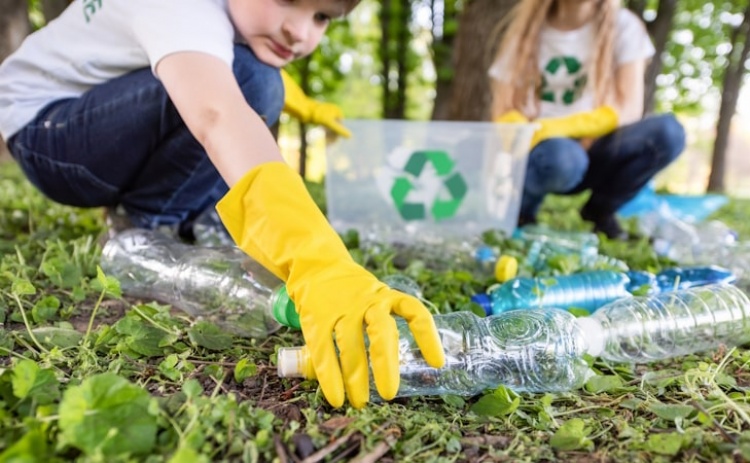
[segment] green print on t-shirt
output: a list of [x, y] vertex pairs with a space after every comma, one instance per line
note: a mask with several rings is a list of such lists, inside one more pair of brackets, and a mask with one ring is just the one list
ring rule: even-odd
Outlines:
[[86, 21], [88, 23], [96, 12], [102, 7], [102, 0], [83, 0], [83, 10]]
[[587, 75], [583, 68], [582, 64], [574, 57], [566, 56], [558, 56], [550, 59], [542, 72], [541, 100], [564, 105], [570, 105], [580, 97], [587, 82]]

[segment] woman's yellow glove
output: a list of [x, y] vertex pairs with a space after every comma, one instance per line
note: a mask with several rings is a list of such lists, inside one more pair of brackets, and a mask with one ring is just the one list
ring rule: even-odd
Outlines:
[[368, 354], [365, 347], [364, 328], [369, 340], [369, 358], [378, 393], [385, 401], [394, 398], [399, 388], [398, 332], [393, 314], [405, 318], [427, 363], [436, 368], [443, 367], [445, 359], [438, 333], [431, 314], [419, 300], [388, 287], [354, 261], [338, 235], [331, 227], [308, 193], [299, 175], [282, 162], [269, 162], [252, 169], [227, 193], [217, 206], [219, 215], [238, 246], [286, 282], [287, 288], [300, 316], [302, 331], [315, 373], [326, 399], [335, 407], [343, 405], [346, 396], [353, 407], [363, 407], [369, 399]]
[[303, 122], [322, 125], [337, 134], [347, 138], [351, 137], [351, 132], [340, 122], [343, 118], [343, 112], [339, 107], [331, 103], [322, 102], [309, 98], [287, 72], [282, 69], [281, 74], [285, 92], [284, 111]]
[[[583, 138], [597, 138], [609, 134], [618, 127], [618, 115], [615, 109], [610, 106], [602, 106], [593, 110], [554, 118], [541, 118], [534, 121], [541, 126], [534, 134], [531, 145], [532, 148], [542, 141], [551, 138], [561, 137], [578, 139]], [[520, 112], [513, 110], [495, 119], [495, 122], [506, 123], [515, 123], [528, 121]]]

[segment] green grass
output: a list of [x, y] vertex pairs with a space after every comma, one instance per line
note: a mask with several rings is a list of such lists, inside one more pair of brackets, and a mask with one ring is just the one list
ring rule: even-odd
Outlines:
[[[648, 365], [618, 365], [595, 361], [596, 376], [580, 390], [559, 394], [516, 394], [502, 387], [470, 399], [453, 396], [401, 399], [356, 410], [329, 408], [314, 382], [276, 378], [274, 361], [277, 347], [302, 344], [301, 334], [285, 330], [262, 340], [239, 339], [214, 331], [163, 305], [119, 297], [119, 283], [96, 271], [100, 250], [97, 239], [103, 230], [101, 211], [70, 208], [48, 202], [25, 181], [14, 163], [0, 164], [0, 462], [118, 461], [179, 462], [230, 461], [375, 461], [420, 462], [481, 461], [740, 461], [750, 458], [749, 352], [743, 348], [716, 351]], [[468, 297], [487, 286], [488, 280], [462, 267], [439, 268], [441, 252], [410, 260], [386, 250], [357, 249], [356, 235], [345, 236], [354, 256], [380, 276], [401, 271], [419, 282], [436, 313], [472, 309]], [[626, 261], [634, 269], [657, 270], [670, 264], [656, 257], [645, 240], [627, 244], [603, 241], [601, 251]], [[544, 204], [541, 220], [561, 229], [586, 230], [575, 211], [585, 197], [551, 198]], [[749, 237], [750, 202], [733, 200], [714, 216]], [[314, 196], [322, 203], [322, 188], [310, 184]]]

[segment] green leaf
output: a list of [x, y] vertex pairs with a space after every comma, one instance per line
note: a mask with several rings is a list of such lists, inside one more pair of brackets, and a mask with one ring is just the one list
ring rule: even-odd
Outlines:
[[257, 374], [257, 365], [247, 359], [243, 359], [239, 360], [234, 370], [234, 378], [237, 383], [242, 383], [246, 378], [254, 376]]
[[80, 268], [72, 262], [62, 257], [53, 257], [42, 262], [40, 269], [56, 286], [63, 288], [73, 288], [81, 283], [83, 276]]
[[614, 375], [596, 375], [588, 379], [584, 386], [587, 391], [596, 394], [616, 390], [622, 388], [624, 384], [621, 377]]
[[49, 449], [45, 435], [40, 431], [35, 429], [28, 432], [20, 439], [0, 454], [0, 463], [43, 463], [49, 461]]
[[153, 326], [148, 322], [140, 318], [127, 316], [117, 322], [114, 327], [118, 333], [126, 335], [124, 343], [127, 348], [138, 354], [149, 357], [164, 356], [164, 350], [163, 341], [170, 335], [162, 330]]
[[184, 383], [182, 387], [182, 391], [190, 398], [199, 397], [203, 392], [203, 388], [200, 384], [196, 379], [190, 379]]
[[41, 405], [53, 403], [60, 397], [59, 383], [51, 370], [47, 369], [41, 369], [34, 361], [28, 360], [21, 360], [13, 367], [12, 374], [12, 385], [14, 396], [22, 400], [28, 398], [34, 400]]
[[36, 293], [36, 289], [30, 281], [26, 279], [17, 279], [13, 281], [11, 288], [11, 292], [19, 296], [29, 295], [33, 295]]
[[198, 454], [195, 450], [188, 446], [182, 445], [172, 456], [168, 461], [168, 463], [207, 463], [210, 461], [206, 456]]
[[579, 418], [574, 418], [564, 423], [555, 433], [550, 440], [551, 446], [556, 449], [566, 451], [577, 450], [589, 446], [588, 432], [585, 428], [585, 424], [583, 420]]
[[647, 408], [653, 413], [660, 418], [674, 422], [675, 420], [687, 418], [692, 413], [696, 411], [694, 407], [686, 405], [674, 404], [666, 404], [658, 402], [654, 402], [649, 404]]
[[466, 401], [460, 396], [452, 394], [448, 394], [443, 396], [442, 397], [443, 402], [452, 407], [462, 409], [465, 405]]
[[471, 411], [480, 416], [502, 416], [509, 415], [516, 411], [520, 403], [520, 398], [517, 394], [502, 386], [501, 386], [494, 391], [482, 397], [471, 407]]
[[188, 336], [191, 342], [196, 346], [216, 351], [228, 350], [232, 345], [232, 339], [230, 335], [223, 331], [217, 326], [211, 323], [204, 321], [200, 321], [188, 329]]
[[54, 296], [46, 296], [36, 302], [31, 312], [33, 320], [37, 323], [43, 323], [52, 318], [56, 315], [61, 304], [59, 299]]
[[676, 433], [663, 433], [650, 435], [644, 445], [645, 449], [659, 454], [673, 456], [679, 453], [685, 441], [685, 439], [683, 435]]
[[[66, 328], [47, 326], [33, 328], [31, 331], [39, 342], [46, 347], [57, 347], [63, 349], [77, 347], [83, 337], [83, 334], [71, 328]], [[26, 331], [23, 333], [27, 336], [27, 335]]]
[[155, 446], [157, 426], [156, 419], [149, 411], [152, 400], [147, 391], [112, 373], [103, 373], [86, 379], [78, 386], [71, 387], [64, 393], [59, 410], [59, 423], [63, 442], [71, 445], [90, 455], [100, 452], [106, 456], [122, 454], [148, 454]]
[[97, 274], [96, 279], [92, 282], [92, 286], [95, 290], [101, 292], [103, 289], [107, 295], [118, 298], [122, 296], [122, 293], [120, 283], [115, 277], [105, 275], [100, 266], [97, 266]]

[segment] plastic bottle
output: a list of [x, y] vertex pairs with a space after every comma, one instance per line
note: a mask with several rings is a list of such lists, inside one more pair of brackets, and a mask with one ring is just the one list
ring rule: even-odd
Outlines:
[[668, 210], [661, 209], [644, 215], [639, 219], [639, 227], [642, 233], [652, 239], [654, 251], [658, 254], [671, 259], [682, 264], [712, 264], [716, 256], [711, 257], [712, 253], [721, 248], [735, 246], [738, 242], [738, 236], [736, 232], [720, 221], [712, 221], [702, 224], [694, 225], [681, 220]]
[[[592, 373], [583, 357], [585, 350], [584, 337], [572, 315], [562, 310], [532, 310], [508, 313], [482, 319], [469, 312], [458, 312], [434, 316], [446, 356], [446, 366], [440, 369], [429, 367], [425, 362], [404, 320], [398, 320], [399, 336], [400, 381], [399, 396], [454, 394], [469, 396], [477, 394], [486, 389], [504, 385], [518, 391], [542, 392], [571, 390], [582, 385]], [[278, 355], [278, 375], [284, 377], [314, 376], [305, 347], [280, 348]], [[373, 399], [377, 399], [374, 384], [371, 389]]]
[[729, 270], [718, 266], [708, 265], [710, 266], [676, 267], [665, 269], [656, 274], [642, 271], [629, 271], [625, 273], [631, 280], [627, 288], [629, 292], [634, 293], [652, 294], [685, 289], [692, 287], [721, 283], [735, 283], [736, 275]]
[[540, 277], [532, 278], [520, 277], [512, 279], [493, 289], [489, 293], [492, 300], [492, 307], [493, 315], [513, 310], [539, 308], [560, 308], [565, 309], [573, 307], [593, 312], [605, 304], [619, 298], [632, 297], [631, 293], [627, 290], [630, 280], [627, 275], [621, 272], [604, 270], [600, 271], [591, 271], [553, 277]]
[[734, 285], [714, 284], [659, 294], [648, 297], [639, 297], [615, 301], [601, 308], [593, 316], [579, 318], [578, 322], [586, 336], [588, 353], [612, 361], [642, 363], [676, 357], [717, 348], [722, 345], [730, 347], [744, 344], [750, 341], [750, 301], [745, 293]]
[[122, 292], [129, 296], [168, 303], [195, 317], [207, 319], [238, 336], [260, 338], [264, 337], [280, 328], [279, 319], [292, 325], [297, 317], [293, 304], [286, 294], [282, 281], [236, 247], [228, 246], [211, 248], [187, 245], [156, 231], [133, 229], [123, 232], [110, 239], [103, 247], [101, 265], [104, 272], [120, 281]]
[[[400, 365], [401, 381], [398, 396], [452, 394], [472, 396], [486, 389], [504, 385], [518, 391], [544, 392], [574, 389], [586, 381], [592, 373], [583, 359], [583, 353], [616, 362], [646, 362], [676, 357], [726, 346], [740, 345], [750, 341], [750, 299], [734, 285], [716, 284], [652, 296], [621, 299], [603, 307], [593, 315], [576, 318], [566, 311], [541, 309], [509, 312], [481, 319], [468, 311], [434, 316], [446, 355], [446, 366], [440, 369], [431, 368], [424, 361], [404, 321], [398, 321], [400, 337]], [[280, 348], [278, 355], [278, 375], [284, 377], [304, 377], [313, 380], [314, 374], [306, 349], [302, 347]], [[372, 397], [376, 399], [374, 385], [371, 385]]]

